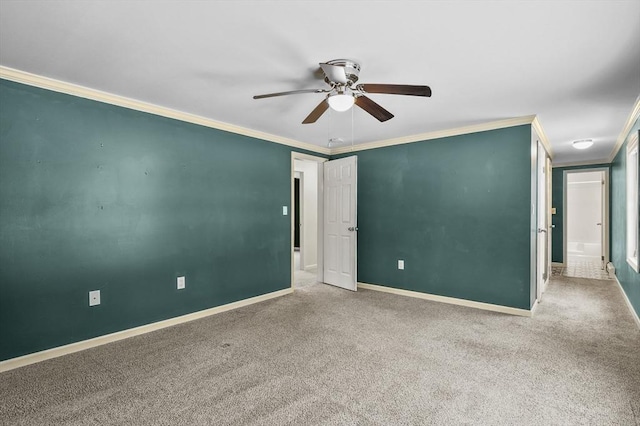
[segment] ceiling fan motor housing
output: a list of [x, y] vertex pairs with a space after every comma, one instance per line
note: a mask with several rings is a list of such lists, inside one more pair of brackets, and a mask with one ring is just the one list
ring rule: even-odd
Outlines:
[[[359, 63], [349, 59], [338, 59], [325, 62], [330, 65], [343, 67], [348, 81], [347, 85], [350, 86], [358, 81], [359, 73], [361, 68]], [[336, 83], [330, 81], [326, 76], [325, 79], [329, 84]]]

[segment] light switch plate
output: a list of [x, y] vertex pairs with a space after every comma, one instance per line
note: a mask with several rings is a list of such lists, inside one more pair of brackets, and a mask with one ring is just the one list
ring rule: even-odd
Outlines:
[[100, 297], [100, 290], [89, 291], [89, 306], [93, 306], [100, 305], [101, 302]]
[[186, 280], [184, 276], [179, 276], [181, 277], [177, 277], [177, 289], [184, 289], [186, 284]]
[[398, 260], [398, 269], [400, 270], [404, 270], [404, 260]]
[[283, 216], [287, 216], [288, 214], [288, 208], [287, 206], [283, 206], [282, 208], [282, 212]]

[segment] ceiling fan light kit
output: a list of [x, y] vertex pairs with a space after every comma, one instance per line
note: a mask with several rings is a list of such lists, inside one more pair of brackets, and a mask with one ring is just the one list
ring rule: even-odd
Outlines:
[[353, 95], [349, 94], [341, 93], [337, 93], [339, 94], [329, 95], [327, 100], [330, 107], [334, 110], [339, 112], [343, 112], [348, 110], [354, 105], [355, 99]]
[[592, 139], [581, 139], [583, 140], [578, 140], [571, 143], [574, 148], [582, 150], [591, 147], [594, 143]]
[[395, 116], [365, 95], [371, 93], [405, 95], [431, 97], [431, 89], [427, 86], [384, 84], [357, 84], [361, 67], [357, 62], [347, 59], [336, 59], [319, 64], [325, 76], [324, 81], [331, 87], [327, 89], [307, 89], [258, 95], [252, 98], [258, 99], [295, 94], [308, 93], [325, 93], [325, 97], [303, 121], [303, 124], [315, 123], [328, 108], [341, 112], [349, 110], [354, 104], [374, 117], [381, 122], [391, 119]]

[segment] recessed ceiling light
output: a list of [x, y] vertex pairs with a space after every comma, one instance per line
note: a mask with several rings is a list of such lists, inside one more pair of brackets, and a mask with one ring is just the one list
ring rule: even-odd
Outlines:
[[579, 149], [586, 149], [592, 146], [594, 143], [592, 139], [581, 139], [583, 140], [578, 140], [573, 142], [572, 144], [574, 148]]

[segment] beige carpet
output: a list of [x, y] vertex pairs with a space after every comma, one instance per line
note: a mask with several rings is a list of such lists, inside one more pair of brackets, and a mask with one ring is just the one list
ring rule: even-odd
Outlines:
[[554, 277], [534, 318], [518, 317], [364, 290], [354, 293], [320, 284], [309, 285], [291, 295], [223, 314], [0, 374], [0, 423], [4, 425], [93, 424], [149, 425], [340, 424], [385, 425], [413, 424], [544, 425], [638, 425], [640, 417], [640, 334], [614, 281]]

